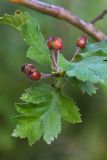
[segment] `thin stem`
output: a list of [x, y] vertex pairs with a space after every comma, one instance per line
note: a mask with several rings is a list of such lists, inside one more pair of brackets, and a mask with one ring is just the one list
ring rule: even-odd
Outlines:
[[47, 78], [52, 77], [52, 74], [49, 74], [41, 73], [41, 78]]
[[41, 78], [45, 78], [54, 77], [60, 77], [64, 76], [64, 72], [55, 72], [57, 73], [49, 74], [41, 73]]
[[78, 54], [79, 54], [80, 50], [79, 46], [78, 48], [77, 46], [76, 51], [73, 57], [70, 61], [71, 62], [73, 62]]
[[55, 56], [54, 50], [50, 50], [52, 59], [54, 69], [55, 67], [56, 69], [57, 64]]
[[59, 49], [57, 52], [56, 61], [57, 66], [58, 65], [59, 53], [60, 55]]
[[56, 57], [56, 71], [59, 72], [60, 71], [59, 68], [58, 63], [60, 51], [58, 49]]
[[105, 15], [107, 15], [107, 9], [105, 9], [105, 10], [90, 22], [93, 24], [94, 24], [98, 21], [104, 18]]

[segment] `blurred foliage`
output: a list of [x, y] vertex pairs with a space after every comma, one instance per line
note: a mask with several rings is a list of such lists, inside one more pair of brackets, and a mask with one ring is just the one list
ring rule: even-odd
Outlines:
[[[34, 159], [40, 160], [44, 159], [45, 160], [107, 160], [107, 128], [106, 124], [107, 120], [107, 88], [100, 88], [94, 96], [83, 95], [77, 88], [67, 91], [68, 94], [73, 96], [81, 110], [83, 122], [77, 125], [71, 125], [64, 123], [61, 135], [59, 137], [52, 145], [47, 145], [42, 141], [37, 143], [33, 147], [29, 147], [26, 140], [22, 140], [16, 139], [10, 136], [15, 124], [14, 120], [10, 118], [15, 115], [15, 111], [14, 104], [18, 99], [25, 88], [34, 83], [30, 81], [23, 76], [20, 71], [20, 66], [25, 63], [34, 63], [34, 62], [26, 58], [25, 59], [26, 47], [21, 37], [17, 31], [10, 27], [5, 25], [0, 25], [0, 89], [0, 160], [30, 160], [28, 159], [36, 160]], [[27, 10], [29, 12], [37, 19], [41, 27], [41, 29], [46, 39], [51, 35], [56, 35], [62, 37], [64, 44], [64, 48], [63, 52], [66, 58], [70, 58], [73, 54], [75, 49], [75, 41], [83, 32], [65, 22], [59, 20], [42, 14], [17, 5], [12, 4], [4, 0], [0, 0], [0, 15], [7, 13], [11, 14], [17, 9]], [[107, 3], [107, 1], [105, 0], [44, 0], [44, 2], [60, 5], [70, 10], [77, 15], [88, 21], [92, 20], [95, 17], [104, 10]], [[106, 26], [107, 26], [106, 15], [105, 18], [100, 21], [96, 23], [96, 27], [107, 33]], [[89, 41], [93, 41], [90, 37]]]

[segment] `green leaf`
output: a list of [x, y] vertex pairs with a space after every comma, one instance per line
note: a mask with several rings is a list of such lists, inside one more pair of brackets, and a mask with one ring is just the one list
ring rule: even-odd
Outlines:
[[84, 81], [84, 82], [77, 79], [78, 78], [72, 77], [74, 78], [65, 77], [65, 83], [69, 84], [66, 86], [70, 85], [72, 87], [79, 87], [83, 93], [83, 94], [86, 93], [89, 95], [95, 94], [97, 89], [94, 85], [94, 84], [89, 81]]
[[[29, 47], [27, 53], [27, 55], [26, 56], [31, 59], [34, 60], [39, 63], [44, 64], [50, 64], [51, 62], [50, 55], [49, 51], [46, 51], [43, 47], [39, 46], [39, 42], [38, 44], [36, 40], [36, 44]], [[41, 43], [43, 43], [42, 41]]]
[[97, 83], [99, 82], [105, 85], [107, 85], [107, 61], [106, 63], [107, 57], [101, 56], [99, 56], [87, 57], [79, 61], [80, 62], [72, 63], [68, 62], [61, 54], [59, 61], [59, 65], [61, 68], [61, 69], [66, 71], [66, 75], [69, 77], [75, 77], [80, 80], [83, 81], [90, 81], [92, 83]]
[[51, 102], [50, 106], [50, 110], [49, 108], [48, 112], [45, 113], [42, 119], [43, 131], [43, 137], [45, 141], [49, 144], [51, 144], [51, 143], [54, 139], [55, 137], [56, 139], [61, 130], [61, 117], [58, 109], [57, 102], [55, 99]]
[[60, 102], [59, 100], [60, 103], [59, 108], [60, 106], [61, 115], [64, 120], [74, 124], [76, 123], [80, 123], [81, 121], [81, 116], [79, 112], [79, 110], [75, 103], [71, 98], [65, 97], [60, 94], [59, 96]]
[[40, 117], [42, 115], [44, 115], [42, 114], [46, 112], [48, 108], [43, 106], [41, 103], [41, 105], [37, 105], [32, 103], [17, 103], [15, 104], [16, 108], [17, 112], [18, 112], [23, 115], [25, 116], [29, 116]]
[[107, 55], [107, 40], [106, 40], [99, 42], [90, 44], [86, 46], [88, 47], [85, 48], [85, 51], [89, 52], [93, 52], [102, 51], [106, 53]]
[[27, 13], [23, 13], [26, 15], [27, 19], [27, 23], [22, 26], [22, 32], [25, 42], [30, 46], [27, 52], [27, 57], [28, 57], [38, 62], [43, 64], [47, 64], [51, 63], [50, 53], [48, 48], [47, 47], [46, 43], [40, 29], [38, 22], [34, 19]]
[[105, 40], [100, 42], [89, 44], [88, 44], [81, 54], [82, 57], [93, 56], [97, 55], [98, 56], [107, 56], [107, 40]]
[[51, 87], [50, 86], [43, 83], [42, 82], [40, 86], [40, 83], [36, 83], [36, 87], [33, 87], [26, 89], [24, 95], [23, 93], [20, 99], [28, 103], [32, 103], [37, 104], [44, 102], [45, 102], [49, 101], [47, 100], [51, 98], [51, 94], [49, 94], [51, 91]]
[[7, 24], [15, 28], [20, 31], [21, 31], [22, 28], [21, 28], [23, 25], [24, 24], [27, 22], [27, 18], [25, 14], [22, 14], [24, 13], [19, 10], [16, 10], [15, 14], [13, 15], [4, 14], [1, 18], [0, 16], [0, 23]]
[[15, 28], [19, 31], [20, 31], [23, 37], [25, 42], [29, 47], [26, 56], [33, 60], [34, 60], [39, 63], [44, 64], [49, 64], [51, 63], [50, 52], [47, 46], [43, 36], [40, 29], [38, 22], [27, 13], [26, 12], [22, 12], [19, 10], [17, 10], [14, 15], [9, 15], [5, 14], [4, 16], [0, 17], [0, 23], [6, 24], [10, 25]]
[[[41, 85], [34, 88], [30, 89], [30, 93], [28, 88], [28, 90], [26, 90], [26, 93], [30, 100], [30, 103], [24, 104], [18, 104], [17, 107], [17, 111], [23, 115], [21, 119], [20, 115], [18, 118], [16, 117], [20, 123], [18, 124], [18, 128], [13, 132], [13, 136], [19, 136], [22, 138], [28, 137], [28, 139], [30, 142], [30, 144], [34, 143], [37, 139], [36, 140], [33, 134], [34, 140], [34, 142], [30, 140], [32, 136], [32, 130], [36, 130], [37, 129], [36, 126], [37, 118], [38, 116], [38, 121], [40, 120], [42, 128], [42, 132], [44, 140], [49, 144], [56, 138], [61, 129], [61, 118], [59, 110], [58, 111], [57, 98], [55, 94], [54, 95], [54, 91], [49, 85], [43, 84], [44, 85], [39, 84]], [[47, 103], [44, 102], [39, 100], [39, 105], [37, 99], [41, 97], [45, 96], [47, 100]], [[25, 132], [23, 133], [23, 125], [24, 127], [25, 125], [28, 130], [26, 132], [27, 132], [25, 135]], [[23, 95], [23, 100], [27, 101], [26, 100], [26, 95]], [[33, 122], [29, 123], [28, 122], [30, 118], [32, 121]], [[31, 127], [32, 125], [33, 129]], [[39, 90], [38, 88], [39, 86]], [[51, 88], [51, 90], [49, 89]], [[28, 95], [27, 93], [28, 91]], [[22, 120], [23, 118], [23, 122]], [[35, 129], [34, 127], [35, 125]], [[15, 135], [14, 133], [15, 131]], [[47, 91], [49, 92], [46, 92]], [[35, 97], [34, 96], [35, 94]], [[32, 97], [34, 98], [31, 98]], [[35, 99], [35, 102], [34, 100]], [[23, 124], [24, 122], [24, 125]]]
[[15, 128], [12, 134], [12, 136], [17, 137], [24, 138], [28, 138], [29, 144], [31, 145], [33, 144], [41, 138], [42, 134], [42, 129], [41, 120], [34, 117], [20, 117], [18, 120], [18, 124], [16, 126], [16, 130]]
[[79, 86], [83, 93], [85, 93], [85, 92], [89, 94], [91, 97], [92, 94], [96, 94], [96, 92], [97, 88], [93, 85], [95, 84], [93, 84], [89, 81], [87, 81], [83, 82], [79, 81]]
[[[76, 106], [73, 100], [67, 98], [61, 95], [60, 91], [52, 87], [47, 84], [43, 84], [39, 83], [36, 86], [26, 90], [26, 92], [22, 95], [21, 99], [27, 103], [20, 103], [16, 104], [16, 108], [20, 115], [15, 117], [18, 121], [18, 123], [15, 130], [14, 130], [12, 135], [16, 137], [24, 138], [28, 138], [29, 143], [32, 144], [39, 140], [42, 135], [43, 135], [43, 139], [49, 144], [57, 137], [61, 130], [61, 117], [67, 121], [73, 123], [77, 123], [81, 121], [80, 115]], [[41, 99], [42, 97], [46, 97], [42, 100]]]

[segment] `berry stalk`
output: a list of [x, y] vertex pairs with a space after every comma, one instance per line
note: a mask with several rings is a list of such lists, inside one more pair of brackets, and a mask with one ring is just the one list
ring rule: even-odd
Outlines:
[[56, 71], [57, 66], [56, 68], [57, 64], [55, 55], [54, 50], [49, 51], [51, 52], [51, 54], [53, 66], [52, 66], [54, 69]]
[[78, 48], [77, 46], [75, 53], [73, 57], [70, 61], [71, 62], [73, 62], [78, 54], [79, 54], [80, 50], [79, 46]]

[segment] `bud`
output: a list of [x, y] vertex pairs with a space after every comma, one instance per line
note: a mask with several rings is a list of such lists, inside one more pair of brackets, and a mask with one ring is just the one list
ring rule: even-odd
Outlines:
[[88, 40], [86, 36], [82, 36], [78, 38], [76, 42], [76, 46], [82, 49], [85, 48]]

